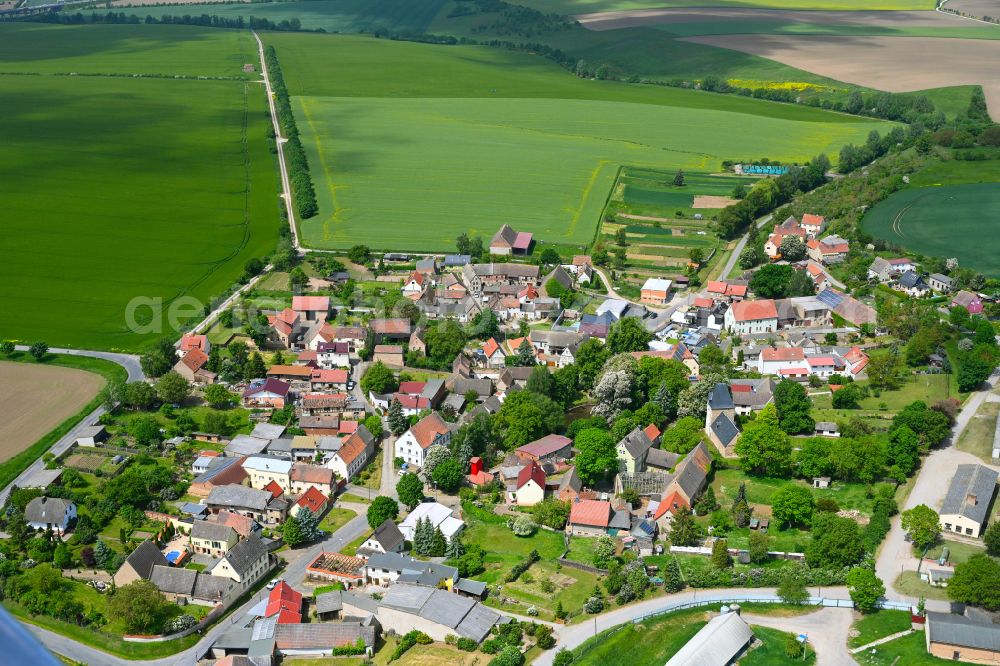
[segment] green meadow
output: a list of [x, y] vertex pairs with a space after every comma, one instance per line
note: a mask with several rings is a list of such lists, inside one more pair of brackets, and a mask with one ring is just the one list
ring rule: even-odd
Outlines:
[[646, 0], [521, 0], [521, 4], [531, 7], [540, 11], [565, 14], [575, 14], [645, 9], [652, 7], [725, 7], [790, 9], [799, 10], [934, 10], [936, 0], [874, 0], [869, 3], [863, 3], [856, 0], [657, 0], [653, 2]]
[[[306, 243], [317, 247], [340, 248], [362, 241], [379, 248], [438, 251], [450, 249], [461, 232], [490, 235], [504, 222], [535, 233], [540, 241], [580, 246], [590, 242], [619, 165], [713, 171], [723, 159], [750, 154], [785, 160], [805, 160], [820, 152], [835, 154], [844, 143], [861, 141], [871, 129], [886, 129], [887, 124], [805, 107], [685, 90], [578, 79], [540, 57], [481, 47], [439, 46], [348, 36], [270, 34], [291, 93], [316, 184], [321, 213], [300, 226]], [[326, 67], [311, 66], [314, 62], [337, 63]]]
[[[65, 27], [26, 25], [0, 25], [0, 71], [37, 71], [37, 76], [0, 75], [0, 98], [4, 99], [4, 138], [0, 145], [0, 196], [4, 210], [4, 232], [0, 237], [0, 279], [7, 289], [0, 305], [0, 339], [43, 340], [54, 346], [134, 350], [162, 334], [133, 332], [126, 323], [126, 307], [135, 298], [160, 299], [166, 309], [184, 295], [205, 303], [234, 283], [249, 258], [267, 256], [275, 247], [279, 224], [275, 167], [267, 142], [269, 119], [262, 85], [242, 80], [241, 62], [254, 62], [254, 48], [236, 31], [144, 26]], [[231, 81], [115, 76], [56, 76], [72, 64], [72, 71], [131, 74], [136, 72], [235, 77]], [[111, 57], [101, 46], [120, 55], [125, 44], [148, 45], [127, 58]], [[152, 323], [148, 310], [137, 312], [138, 323]], [[165, 322], [162, 335], [177, 335]], [[8, 46], [19, 43], [17, 54]]]

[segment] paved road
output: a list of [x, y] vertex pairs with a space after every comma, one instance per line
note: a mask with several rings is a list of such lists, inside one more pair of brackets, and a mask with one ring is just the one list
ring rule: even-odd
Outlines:
[[[971, 396], [956, 418], [949, 445], [935, 450], [924, 459], [913, 488], [901, 510], [909, 509], [920, 504], [924, 504], [938, 511], [947, 492], [949, 483], [959, 464], [974, 463], [983, 464], [982, 460], [971, 454], [958, 450], [955, 445], [964, 430], [983, 403], [990, 395], [1000, 375], [995, 374], [989, 378], [990, 390], [978, 392]], [[912, 545], [906, 541], [898, 514], [892, 520], [891, 529], [880, 549], [876, 563], [876, 572], [887, 586], [887, 598], [901, 600], [906, 598], [895, 590], [893, 586], [900, 573], [907, 570], [915, 571], [919, 562], [913, 554]], [[934, 610], [948, 610], [948, 603], [928, 601], [927, 608]]]
[[[719, 280], [726, 280], [728, 276], [736, 265], [740, 255], [745, 247], [749, 236], [749, 232], [743, 235], [737, 244], [720, 274]], [[759, 219], [756, 224], [759, 229], [772, 220], [773, 215], [769, 214]]]
[[[273, 270], [273, 264], [268, 264], [262, 269], [261, 273], [252, 278], [235, 292], [228, 297], [213, 310], [200, 322], [190, 329], [195, 333], [204, 333], [216, 319], [220, 316], [222, 312], [234, 305], [241, 296], [254, 287]], [[180, 346], [180, 338], [174, 345]]]
[[[129, 381], [138, 381], [145, 378], [139, 362], [139, 357], [134, 355], [99, 351], [54, 348], [50, 348], [50, 353], [89, 357], [103, 359], [117, 364], [126, 369]], [[101, 415], [106, 411], [103, 406], [99, 406], [86, 416], [52, 446], [49, 450], [53, 455], [58, 456], [68, 450], [80, 435], [81, 431], [85, 428], [96, 424]], [[34, 462], [11, 483], [0, 492], [0, 506], [5, 502], [13, 486], [21, 484], [29, 477], [38, 471], [44, 468], [44, 462], [39, 459]], [[29, 346], [20, 345], [15, 348], [20, 351], [29, 351]]]
[[808, 636], [809, 645], [817, 653], [817, 666], [856, 666], [857, 662], [853, 659], [846, 645], [850, 629], [856, 614], [853, 609], [830, 607], [805, 615], [791, 617], [743, 614], [743, 618], [751, 625], [757, 625]]

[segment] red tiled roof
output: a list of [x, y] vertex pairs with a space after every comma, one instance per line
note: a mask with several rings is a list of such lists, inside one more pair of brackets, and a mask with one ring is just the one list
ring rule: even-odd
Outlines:
[[438, 435], [441, 435], [449, 431], [448, 426], [437, 412], [432, 412], [410, 428], [410, 431], [422, 449], [426, 449], [432, 445]]
[[544, 470], [534, 462], [523, 467], [518, 474], [516, 488], [519, 489], [528, 483], [529, 480], [534, 480], [537, 485], [544, 490], [545, 486], [546, 476]]
[[407, 285], [410, 282], [416, 282], [418, 286], [422, 286], [424, 284], [425, 276], [421, 273], [417, 271], [413, 271], [410, 275], [407, 281]]
[[299, 507], [307, 508], [314, 513], [319, 514], [321, 510], [328, 500], [328, 498], [314, 486], [310, 486], [302, 495], [296, 503]]
[[430, 402], [428, 398], [417, 395], [395, 394], [394, 399], [398, 401], [403, 409], [416, 409], [421, 410], [430, 408]]
[[375, 319], [370, 322], [372, 330], [377, 334], [409, 334], [411, 329], [410, 319], [394, 318], [396, 319]]
[[748, 289], [747, 285], [728, 284], [726, 294], [732, 296], [746, 296]]
[[301, 378], [308, 378], [313, 374], [313, 369], [307, 366], [289, 365], [273, 365], [267, 371], [267, 375], [270, 377], [287, 376]]
[[714, 302], [711, 298], [703, 297], [699, 297], [694, 300], [693, 305], [697, 307], [712, 307]]
[[268, 596], [268, 601], [265, 612], [265, 617], [270, 617], [279, 613], [278, 624], [301, 623], [301, 612], [303, 595], [292, 588], [287, 582], [282, 581], [271, 590]]
[[299, 463], [294, 463], [290, 471], [290, 480], [306, 483], [331, 484], [333, 480], [333, 470], [322, 466]]
[[575, 266], [592, 265], [592, 258], [588, 255], [574, 255], [572, 263]]
[[314, 362], [318, 359], [318, 352], [315, 350], [305, 350], [298, 353], [296, 360], [296, 364], [301, 364], [308, 365]]
[[261, 393], [267, 392], [274, 393], [281, 396], [287, 396], [290, 389], [290, 385], [283, 381], [272, 378], [268, 378], [263, 383], [249, 386], [244, 390], [243, 397], [249, 397]]
[[193, 372], [196, 372], [202, 368], [208, 361], [208, 356], [200, 349], [195, 348], [188, 351], [180, 361]]
[[779, 374], [788, 376], [792, 376], [807, 375], [809, 372], [807, 368], [797, 367], [799, 368], [783, 368], [779, 369]]
[[582, 500], [572, 505], [569, 523], [597, 527], [607, 527], [610, 521], [611, 515], [611, 504], [605, 501], [591, 500]]
[[215, 522], [230, 527], [236, 531], [241, 537], [246, 538], [253, 530], [253, 525], [254, 521], [251, 517], [225, 510], [221, 510], [213, 517]]
[[483, 470], [475, 474], [466, 475], [469, 481], [472, 485], [479, 486], [486, 485], [492, 482], [494, 478], [493, 474]]
[[778, 348], [771, 348], [769, 347], [762, 350], [762, 357], [764, 361], [794, 361], [805, 360], [804, 350], [798, 347]]
[[803, 226], [821, 226], [825, 221], [824, 216], [808, 213], [803, 214], [801, 222]]
[[518, 298], [522, 298], [535, 299], [538, 297], [538, 292], [533, 285], [529, 284], [523, 289], [518, 293]]
[[673, 514], [681, 507], [688, 507], [688, 503], [683, 496], [674, 490], [668, 497], [660, 500], [657, 510], [654, 515], [654, 520], [657, 520], [666, 514], [668, 511]]
[[867, 356], [861, 360], [852, 368], [851, 373], [855, 375], [860, 374], [865, 368], [869, 362], [869, 358]]
[[654, 424], [649, 424], [644, 430], [644, 432], [651, 441], [655, 441], [655, 439], [661, 435], [660, 429]]
[[179, 349], [182, 351], [190, 351], [194, 349], [205, 351], [207, 344], [207, 336], [203, 335], [187, 334], [181, 338]]
[[837, 361], [831, 356], [815, 356], [813, 357], [808, 357], [806, 360], [810, 366], [835, 366]]
[[707, 292], [712, 293], [725, 294], [726, 292], [727, 286], [726, 282], [722, 281], [709, 281], [707, 287]]
[[734, 317], [737, 322], [751, 321], [777, 318], [777, 311], [774, 301], [769, 299], [745, 301], [734, 303], [732, 307]]
[[483, 351], [486, 357], [489, 358], [495, 354], [500, 348], [500, 346], [492, 336], [483, 346]]
[[338, 430], [340, 434], [350, 434], [355, 433], [359, 425], [357, 421], [346, 420], [344, 421], [340, 421], [339, 425]]
[[752, 386], [745, 384], [734, 384], [730, 386], [730, 388], [732, 393], [748, 393], [752, 391]]
[[277, 498], [281, 496], [284, 491], [280, 485], [275, 480], [271, 480], [268, 484], [264, 486], [263, 490], [270, 492], [273, 498]]
[[364, 440], [359, 433], [355, 430], [351, 435], [344, 440], [337, 454], [346, 465], [353, 463], [366, 449], [366, 445]]
[[311, 376], [311, 382], [323, 383], [346, 384], [348, 380], [348, 371], [340, 369], [313, 369]]
[[404, 382], [400, 382], [397, 393], [409, 395], [420, 395], [426, 386], [426, 382], [406, 381]]
[[292, 303], [292, 310], [300, 312], [329, 312], [330, 301], [329, 297], [323, 296], [293, 296]]

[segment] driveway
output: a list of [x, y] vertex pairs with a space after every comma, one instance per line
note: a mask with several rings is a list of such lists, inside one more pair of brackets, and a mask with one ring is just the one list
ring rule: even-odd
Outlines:
[[806, 615], [785, 617], [744, 614], [742, 618], [751, 624], [799, 634], [806, 634], [810, 645], [816, 652], [818, 666], [856, 666], [856, 662], [851, 656], [847, 647], [848, 634], [856, 612], [847, 608], [825, 608], [819, 611]]

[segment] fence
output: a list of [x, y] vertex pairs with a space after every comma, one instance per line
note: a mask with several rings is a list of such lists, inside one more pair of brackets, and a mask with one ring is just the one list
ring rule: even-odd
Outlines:
[[565, 552], [558, 560], [561, 565], [587, 572], [599, 575], [603, 575], [607, 574], [607, 570], [598, 568], [593, 566], [567, 559]]
[[[779, 596], [748, 596], [740, 598], [730, 596], [726, 597], [709, 598], [671, 604], [661, 609], [633, 618], [632, 623], [637, 624], [649, 618], [667, 614], [686, 609], [701, 607], [735, 603], [739, 604], [752, 603], [786, 603]], [[854, 608], [853, 600], [821, 597], [811, 597], [801, 604], [808, 606], [840, 608]], [[876, 605], [882, 609], [913, 611], [909, 603], [883, 599]]]

